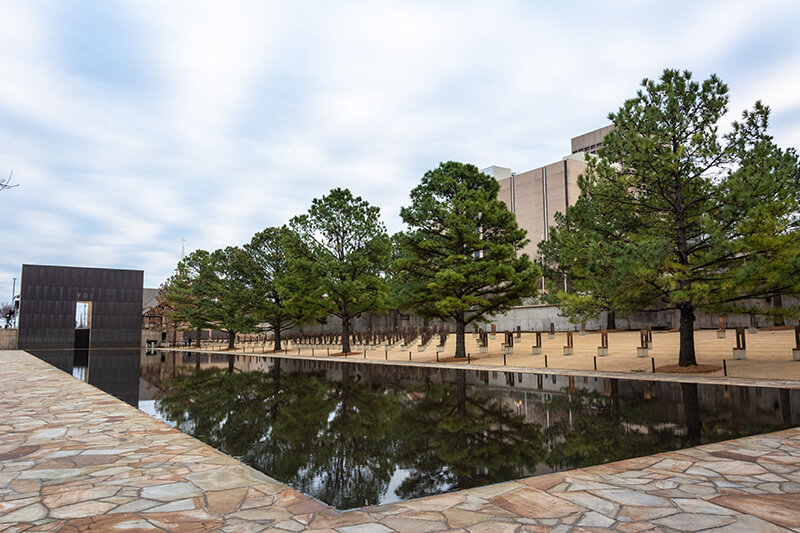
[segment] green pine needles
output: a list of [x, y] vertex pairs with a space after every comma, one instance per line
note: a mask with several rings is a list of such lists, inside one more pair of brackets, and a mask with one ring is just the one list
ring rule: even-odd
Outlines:
[[576, 293], [563, 296], [567, 315], [590, 315], [599, 307], [624, 311], [656, 309], [676, 309], [680, 317], [680, 366], [696, 365], [693, 331], [696, 311], [753, 312], [755, 300], [800, 292], [800, 233], [798, 229], [800, 168], [795, 150], [781, 150], [767, 133], [769, 109], [758, 101], [725, 135], [719, 135], [719, 122], [727, 111], [728, 89], [715, 75], [699, 84], [687, 71], [665, 70], [660, 80], [644, 80], [635, 98], [626, 101], [618, 111], [609, 115], [615, 127], [605, 138], [597, 158], [592, 158], [580, 182], [581, 198], [558, 221], [551, 242], [539, 245], [552, 274], [569, 276]]
[[401, 209], [401, 216], [409, 229], [395, 237], [398, 247], [395, 269], [402, 305], [424, 316], [435, 317], [456, 322], [456, 357], [466, 357], [464, 340], [465, 326], [471, 322], [483, 320], [521, 303], [522, 298], [535, 295], [541, 271], [526, 255], [518, 253], [527, 242], [524, 231], [518, 227], [514, 216], [497, 197], [499, 186], [495, 179], [479, 172], [476, 166], [454, 162], [441, 163], [437, 169], [426, 172], [420, 184], [411, 191], [411, 206]]

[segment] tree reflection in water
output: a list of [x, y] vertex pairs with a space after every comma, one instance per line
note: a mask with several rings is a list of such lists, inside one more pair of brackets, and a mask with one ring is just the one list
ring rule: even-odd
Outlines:
[[[620, 402], [618, 383], [611, 379], [609, 396], [580, 388], [570, 392], [565, 389], [560, 395], [553, 395], [548, 405], [556, 420], [544, 431], [549, 450], [547, 461], [552, 468], [558, 470], [577, 468], [683, 448], [772, 431], [791, 426], [790, 397], [781, 391], [778, 408], [783, 410], [782, 423], [768, 423], [757, 416], [741, 414], [731, 401], [719, 402], [707, 397], [707, 406], [701, 410], [697, 383], [658, 383], [663, 392], [674, 387], [680, 392], [675, 405], [665, 405], [654, 383], [627, 382], [635, 392], [642, 393], [644, 389], [650, 389], [643, 397]], [[705, 392], [712, 392], [714, 387], [709, 385]], [[750, 389], [743, 388], [738, 392], [745, 393]]]
[[401, 498], [406, 499], [439, 493], [445, 490], [474, 487], [522, 477], [534, 471], [537, 464], [544, 459], [544, 449], [540, 425], [525, 423], [524, 417], [515, 414], [494, 400], [476, 394], [473, 390], [468, 396], [463, 382], [464, 373], [459, 371], [457, 384], [445, 383], [428, 385], [420, 398], [403, 411], [399, 423], [404, 429], [404, 443], [398, 455], [401, 466], [410, 472], [396, 491]]
[[[540, 426], [529, 424], [496, 401], [465, 392], [466, 388], [447, 383], [428, 385], [414, 392], [400, 391], [380, 385], [368, 386], [346, 376], [342, 382], [329, 381], [322, 374], [278, 373], [249, 372], [228, 374], [217, 369], [202, 369], [195, 373], [170, 379], [158, 405], [162, 415], [181, 430], [295, 488], [342, 509], [377, 504], [389, 500], [410, 498], [516, 478], [532, 470], [544, 458]], [[389, 494], [389, 482], [399, 468], [405, 477], [393, 494]]]
[[[428, 383], [409, 388], [374, 383], [370, 372], [364, 381], [349, 377], [350, 365], [341, 365], [343, 380], [327, 379], [323, 373], [285, 373], [276, 365], [271, 372], [226, 372], [220, 369], [203, 369], [165, 380], [159, 406], [162, 416], [183, 431], [297, 489], [343, 510], [504, 481], [537, 473], [593, 465], [788, 427], [793, 422], [791, 404], [798, 396], [778, 391], [704, 389], [700, 394], [696, 385], [609, 380], [605, 393], [580, 388], [549, 393], [529, 405], [535, 416], [546, 414], [547, 428], [524, 421], [528, 413], [516, 414], [501, 403], [511, 397], [495, 391], [499, 401], [466, 384], [464, 372], [456, 372], [456, 382]], [[773, 399], [776, 422], [768, 422], [758, 410], [745, 415], [741, 408], [752, 405], [751, 396]], [[621, 400], [620, 383], [627, 383]]]
[[577, 468], [649, 454], [681, 447], [680, 439], [675, 435], [675, 427], [648, 415], [655, 410], [655, 399], [643, 401], [630, 409], [619, 403], [617, 387], [611, 387], [611, 398], [598, 392], [578, 389], [571, 393], [553, 395], [548, 405], [556, 420], [544, 431], [549, 450], [547, 461], [553, 469]]

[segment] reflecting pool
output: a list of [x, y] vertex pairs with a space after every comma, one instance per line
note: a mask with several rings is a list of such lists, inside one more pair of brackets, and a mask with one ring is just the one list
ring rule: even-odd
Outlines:
[[143, 359], [139, 406], [179, 429], [301, 491], [342, 510], [380, 504], [687, 447], [693, 445], [771, 431], [799, 424], [800, 390], [720, 386], [465, 370], [452, 370], [239, 356], [198, 356], [172, 353]]

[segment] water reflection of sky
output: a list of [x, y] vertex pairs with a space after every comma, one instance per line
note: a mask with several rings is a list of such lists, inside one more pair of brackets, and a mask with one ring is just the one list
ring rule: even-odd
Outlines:
[[73, 377], [81, 381], [85, 381], [86, 379], [86, 372], [87, 368], [84, 366], [73, 366], [72, 373]]
[[156, 419], [166, 423], [175, 428], [175, 423], [172, 421], [162, 416], [161, 412], [158, 406], [158, 400], [140, 400], [138, 404], [138, 408], [145, 413]]
[[[392, 503], [404, 500], [397, 492], [398, 489], [403, 481], [411, 474], [410, 470], [399, 468], [397, 468], [393, 474], [388, 484], [387, 491], [381, 503]], [[440, 491], [443, 492], [447, 489], [440, 486]]]

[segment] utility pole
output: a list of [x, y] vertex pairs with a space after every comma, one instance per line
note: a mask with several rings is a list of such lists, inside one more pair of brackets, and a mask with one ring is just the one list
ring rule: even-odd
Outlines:
[[[10, 304], [11, 304], [12, 310], [12, 315], [14, 318], [14, 326], [16, 323], [16, 318], [15, 297], [15, 293], [16, 277], [12, 277], [12, 296]], [[6, 325], [11, 326], [11, 323]]]

